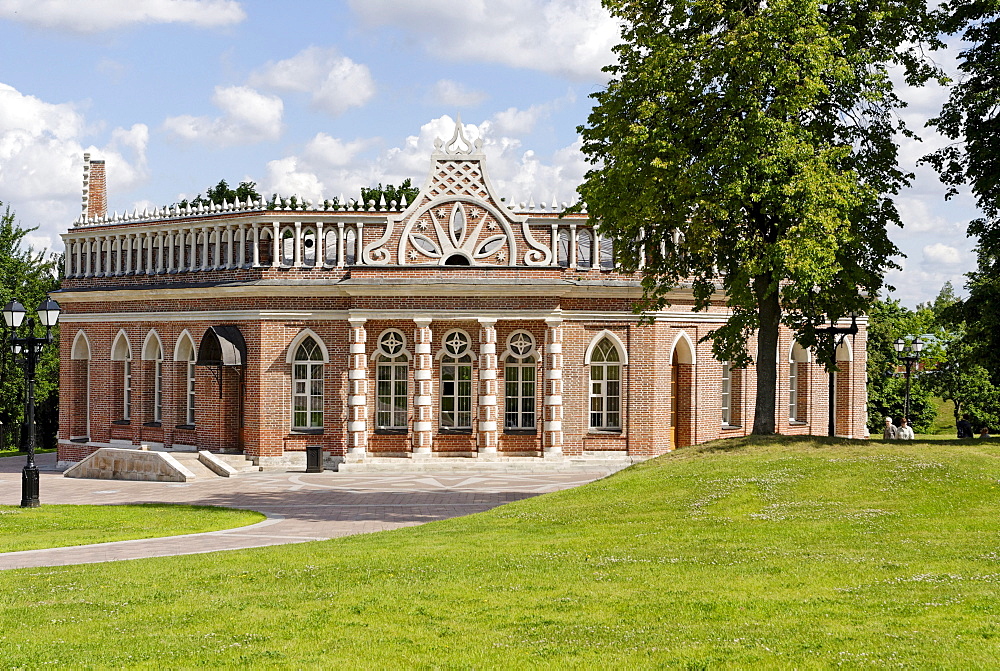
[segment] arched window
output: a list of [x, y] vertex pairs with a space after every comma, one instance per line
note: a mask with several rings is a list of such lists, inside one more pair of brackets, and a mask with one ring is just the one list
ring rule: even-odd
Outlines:
[[722, 363], [721, 388], [721, 422], [724, 427], [732, 424], [732, 369], [731, 365], [728, 361]]
[[806, 392], [808, 385], [806, 379], [807, 372], [804, 365], [808, 360], [808, 354], [804, 348], [796, 342], [793, 342], [790, 352], [789, 361], [789, 420], [793, 422], [803, 421], [806, 416], [806, 405], [808, 396]]
[[280, 245], [281, 255], [281, 265], [286, 266], [292, 266], [294, 262], [295, 250], [295, 235], [291, 228], [287, 227], [282, 230], [280, 238], [281, 246]]
[[592, 264], [593, 236], [589, 230], [585, 229], [580, 229], [577, 235], [577, 260], [576, 264], [578, 268], [590, 268]]
[[557, 261], [559, 266], [565, 268], [569, 266], [570, 233], [564, 229], [559, 231], [557, 246]]
[[468, 335], [461, 331], [455, 330], [445, 334], [442, 348], [439, 353], [440, 361], [440, 425], [442, 429], [467, 430], [472, 428], [472, 358], [470, 352], [470, 341]]
[[326, 265], [335, 265], [337, 262], [337, 249], [338, 245], [337, 230], [328, 229], [324, 234], [325, 239], [324, 256], [323, 258]]
[[504, 421], [504, 431], [532, 430], [536, 428], [535, 398], [536, 390], [536, 356], [534, 338], [526, 331], [516, 331], [508, 338], [508, 349], [504, 357], [505, 408]]
[[90, 367], [91, 351], [89, 341], [84, 330], [79, 330], [76, 335], [73, 342], [71, 353], [71, 388], [75, 390], [71, 397], [72, 409], [70, 439], [89, 438], [90, 432], [89, 418], [90, 406]]
[[408, 413], [408, 367], [409, 355], [406, 349], [406, 339], [402, 332], [392, 328], [380, 335], [378, 348], [374, 356], [376, 360], [376, 426], [378, 430], [389, 431], [406, 430]]
[[149, 331], [143, 348], [142, 359], [152, 362], [152, 406], [148, 421], [158, 423], [162, 421], [163, 375], [162, 363], [163, 359], [161, 342], [155, 331]]
[[722, 363], [721, 403], [721, 423], [724, 428], [741, 426], [742, 392], [742, 370], [734, 367], [727, 361]]
[[293, 370], [292, 379], [292, 430], [323, 429], [324, 369], [323, 364], [325, 357], [322, 349], [315, 339], [309, 335], [300, 343], [295, 351], [292, 363]]
[[618, 349], [609, 337], [603, 337], [590, 354], [590, 428], [600, 430], [621, 430], [621, 374], [622, 358]]
[[131, 418], [132, 387], [131, 348], [124, 331], [120, 331], [116, 338], [112, 348], [112, 360], [121, 362], [119, 370], [119, 389], [121, 404], [120, 420], [127, 421]]
[[612, 270], [614, 267], [614, 251], [613, 240], [609, 238], [603, 237], [600, 240], [599, 254], [600, 260], [600, 266], [602, 270]]
[[316, 230], [311, 228], [303, 229], [302, 236], [302, 256], [303, 264], [307, 266], [313, 266], [317, 265], [318, 240]]
[[180, 417], [183, 418], [183, 425], [190, 426], [195, 425], [196, 377], [196, 369], [195, 365], [196, 357], [196, 352], [193, 341], [188, 333], [184, 332], [179, 339], [175, 355], [175, 362], [183, 363], [183, 387], [181, 397]]
[[351, 266], [356, 263], [357, 255], [357, 234], [354, 228], [348, 228], [345, 234], [344, 254], [345, 260], [345, 265]]

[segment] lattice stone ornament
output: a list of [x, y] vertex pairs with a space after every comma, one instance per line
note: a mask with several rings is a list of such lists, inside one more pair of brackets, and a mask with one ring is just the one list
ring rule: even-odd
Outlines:
[[465, 354], [469, 348], [470, 344], [468, 337], [462, 331], [454, 331], [445, 338], [444, 347], [447, 353], [451, 356], [457, 358]]
[[391, 358], [395, 357], [401, 354], [405, 346], [405, 338], [397, 331], [387, 331], [380, 336], [379, 347], [382, 353]]
[[517, 332], [511, 335], [508, 345], [513, 355], [519, 358], [523, 358], [529, 355], [534, 348], [534, 343], [529, 333], [523, 332]]

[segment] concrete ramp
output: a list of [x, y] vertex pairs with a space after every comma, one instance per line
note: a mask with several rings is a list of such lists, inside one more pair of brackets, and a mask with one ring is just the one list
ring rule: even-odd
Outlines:
[[178, 461], [173, 455], [163, 452], [132, 449], [112, 448], [101, 448], [70, 468], [63, 473], [64, 477], [117, 480], [184, 482], [194, 480], [197, 475]]

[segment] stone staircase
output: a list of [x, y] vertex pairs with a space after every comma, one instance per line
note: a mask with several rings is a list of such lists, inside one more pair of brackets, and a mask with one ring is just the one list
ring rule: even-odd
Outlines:
[[186, 468], [192, 472], [197, 479], [205, 479], [217, 477], [233, 477], [240, 473], [259, 472], [261, 469], [243, 455], [222, 454], [210, 453], [206, 451], [198, 452], [173, 452], [172, 456]]

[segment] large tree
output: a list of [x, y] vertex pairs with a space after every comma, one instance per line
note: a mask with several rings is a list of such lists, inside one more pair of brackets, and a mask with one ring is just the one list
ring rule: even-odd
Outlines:
[[[9, 208], [5, 207], [0, 217], [0, 306], [17, 299], [31, 316], [48, 293], [58, 288], [55, 259], [26, 246], [24, 237], [33, 230], [22, 228]], [[0, 418], [7, 436], [15, 435], [24, 420], [25, 397], [24, 372], [23, 365], [15, 361], [6, 340], [10, 333], [4, 323], [3, 328], [4, 341], [0, 350]], [[54, 446], [58, 390], [58, 347], [50, 346], [45, 348], [36, 373], [36, 403], [38, 407], [36, 419], [40, 428], [39, 437], [44, 446]], [[36, 325], [36, 335], [44, 336], [45, 328]], [[27, 335], [23, 325], [19, 335]]]
[[[864, 309], [883, 286], [883, 274], [898, 251], [886, 234], [887, 227], [901, 223], [891, 198], [912, 177], [898, 167], [895, 133], [904, 131], [895, 110], [903, 105], [893, 91], [888, 71], [893, 64], [905, 64], [908, 81], [916, 83], [934, 74], [921, 60], [918, 45], [928, 41], [930, 22], [922, 0], [851, 0], [829, 4], [811, 0], [604, 0], [605, 5], [622, 24], [623, 43], [616, 48], [618, 62], [604, 69], [612, 76], [605, 90], [592, 94], [597, 103], [581, 133], [584, 153], [594, 165], [579, 190], [602, 234], [611, 237], [623, 268], [643, 271], [643, 311], [666, 306], [666, 293], [683, 282], [692, 282], [696, 310], [721, 301], [731, 310], [727, 323], [711, 334], [715, 356], [741, 366], [756, 362], [757, 382], [754, 434], [774, 433], [777, 347], [780, 322], [792, 328], [804, 346], [825, 345], [816, 329], [827, 318], [837, 319]], [[832, 366], [832, 347], [820, 346], [820, 359]], [[754, 333], [759, 337], [753, 357], [745, 345]]]
[[968, 331], [967, 343], [976, 349], [979, 360], [986, 362], [995, 383], [1000, 384], [1000, 0], [954, 0], [946, 6], [946, 29], [963, 37], [965, 47], [959, 54], [959, 76], [940, 115], [929, 122], [954, 142], [927, 157], [927, 161], [937, 168], [948, 187], [946, 198], [955, 195], [962, 184], [968, 184], [983, 214], [969, 223], [968, 234], [977, 238], [978, 268], [969, 277], [968, 287], [970, 294], [961, 309]]

